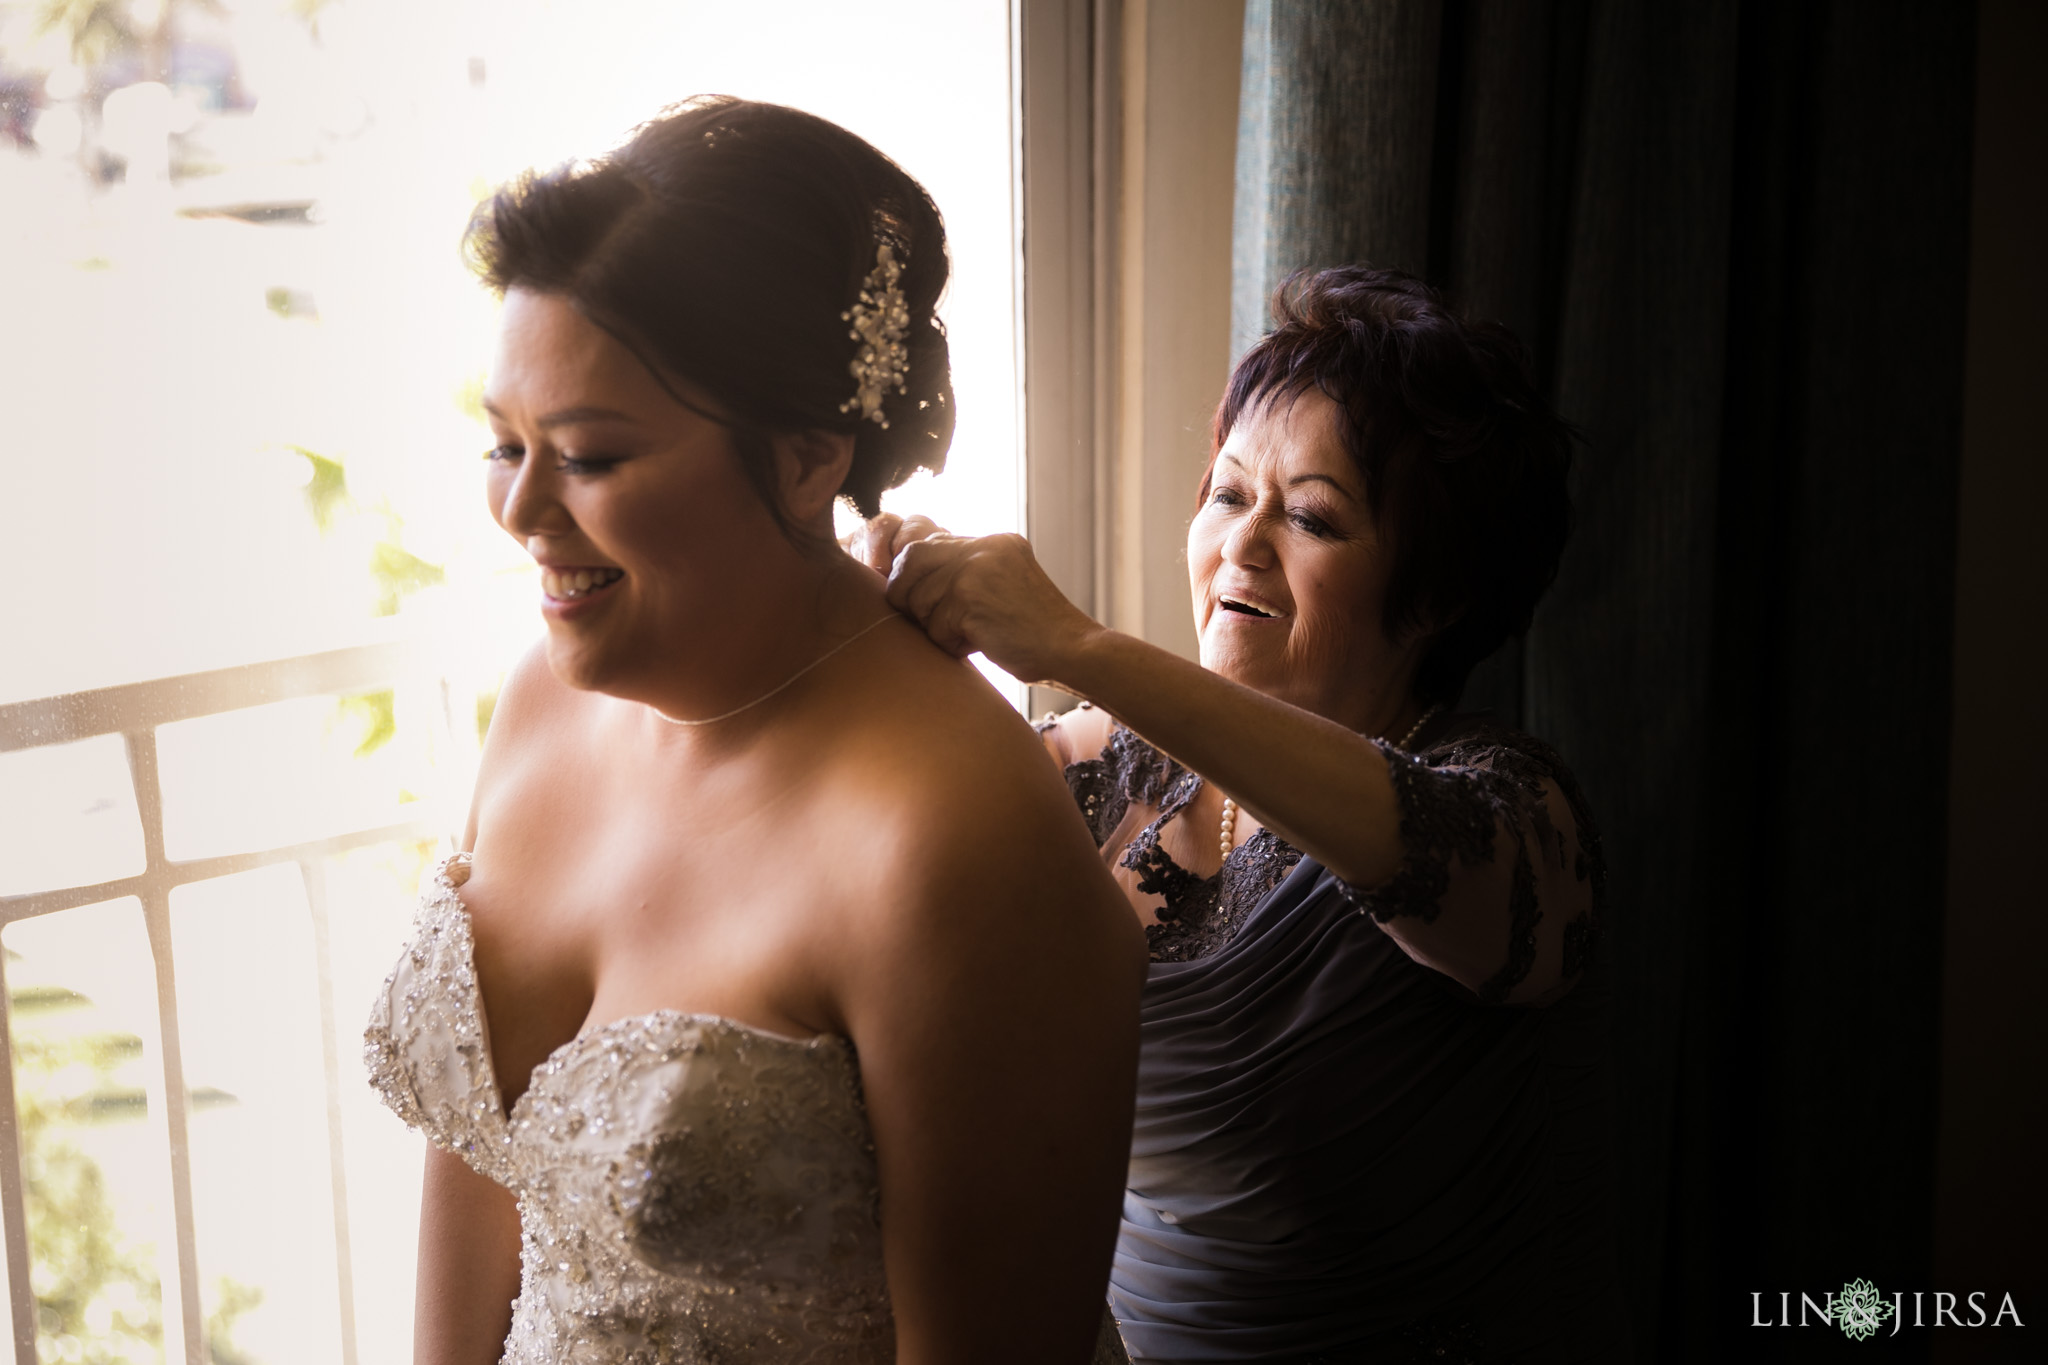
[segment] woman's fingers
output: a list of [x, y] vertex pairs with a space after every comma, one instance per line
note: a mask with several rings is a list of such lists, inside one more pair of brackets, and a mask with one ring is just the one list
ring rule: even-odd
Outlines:
[[1038, 565], [1027, 542], [1016, 534], [960, 539], [940, 534], [905, 546], [890, 575], [889, 602], [916, 619], [936, 644], [954, 654], [980, 652], [1024, 681], [1043, 681], [1062, 655], [1063, 643], [1080, 638], [1093, 623], [1061, 594]]
[[910, 548], [918, 552], [900, 557], [891, 581], [887, 600], [918, 623], [935, 645], [962, 658], [977, 648], [964, 628], [964, 606], [955, 588], [961, 564], [955, 556], [930, 553], [933, 547], [920, 543]]
[[942, 536], [907, 545], [892, 574], [888, 599], [916, 619], [935, 644], [961, 658], [984, 647], [970, 627], [969, 615], [977, 602], [966, 581], [973, 569], [978, 541]]
[[867, 521], [853, 533], [848, 548], [855, 558], [878, 573], [887, 576], [895, 553], [895, 535], [903, 520], [895, 514], [884, 512]]
[[948, 536], [911, 542], [897, 555], [890, 571], [886, 595], [889, 603], [924, 624], [949, 589], [973, 542]]
[[889, 575], [896, 557], [908, 545], [936, 536], [946, 536], [945, 529], [924, 515], [901, 516], [884, 512], [867, 521], [850, 535], [845, 547], [855, 558], [885, 577]]
[[[945, 529], [929, 518], [922, 515], [914, 514], [906, 518], [897, 519], [889, 552], [891, 560], [910, 544], [937, 536], [944, 536], [948, 534]], [[889, 567], [884, 566], [882, 571], [886, 573]]]

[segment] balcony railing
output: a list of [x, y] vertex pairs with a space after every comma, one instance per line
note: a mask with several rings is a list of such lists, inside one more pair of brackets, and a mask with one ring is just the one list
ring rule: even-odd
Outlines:
[[[171, 894], [178, 887], [277, 864], [297, 864], [310, 910], [319, 990], [318, 1007], [327, 1104], [330, 1170], [342, 1365], [358, 1365], [342, 1131], [342, 1065], [335, 1024], [325, 860], [364, 846], [436, 838], [448, 832], [427, 815], [254, 851], [178, 860], [165, 856], [163, 793], [158, 772], [157, 727], [302, 697], [360, 693], [397, 684], [424, 685], [438, 698], [436, 725], [453, 737], [469, 733], [451, 686], [422, 647], [409, 643], [384, 643], [22, 702], [0, 705], [0, 754], [121, 734], [142, 833], [145, 866], [133, 876], [0, 897], [0, 925], [130, 896], [140, 902], [155, 974], [155, 1069], [148, 1080], [148, 1110], [170, 1195], [175, 1247], [161, 1256], [166, 1360], [206, 1365], [188, 1137], [189, 1097], [180, 1042], [176, 965], [172, 949]], [[0, 1200], [15, 1357], [19, 1365], [37, 1361], [37, 1307], [32, 1286], [24, 1171], [14, 1075], [14, 1039], [7, 992], [0, 989]]]

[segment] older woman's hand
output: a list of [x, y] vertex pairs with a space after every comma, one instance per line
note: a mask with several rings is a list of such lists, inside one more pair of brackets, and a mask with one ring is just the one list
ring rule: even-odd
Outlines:
[[858, 560], [886, 578], [890, 574], [896, 558], [905, 547], [917, 541], [947, 534], [944, 528], [923, 515], [899, 516], [893, 513], [883, 512], [863, 523], [847, 540], [844, 547]]
[[1038, 564], [1027, 540], [1013, 533], [968, 539], [939, 534], [910, 541], [899, 552], [889, 575], [888, 602], [917, 621], [937, 645], [961, 657], [978, 651], [1016, 678], [1028, 682], [1061, 682], [1065, 666], [1101, 627], [1065, 597]]

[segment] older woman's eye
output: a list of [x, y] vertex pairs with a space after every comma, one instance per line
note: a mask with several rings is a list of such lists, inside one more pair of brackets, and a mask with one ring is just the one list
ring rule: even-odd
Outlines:
[[1222, 506], [1239, 506], [1243, 504], [1243, 497], [1236, 490], [1225, 487], [1220, 487], [1213, 490], [1210, 501], [1214, 504]]
[[1296, 526], [1308, 533], [1319, 537], [1332, 534], [1332, 528], [1320, 518], [1305, 512], [1296, 512], [1292, 518]]

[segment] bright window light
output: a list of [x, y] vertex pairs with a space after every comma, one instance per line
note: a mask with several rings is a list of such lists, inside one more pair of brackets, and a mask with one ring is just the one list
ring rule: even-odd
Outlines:
[[[0, 1], [0, 466], [16, 582], [0, 599], [0, 705], [398, 638], [433, 641], [442, 679], [194, 717], [154, 729], [168, 857], [221, 859], [458, 809], [499, 678], [541, 631], [532, 563], [486, 514], [480, 393], [497, 305], [463, 267], [457, 242], [478, 198], [516, 172], [606, 150], [669, 103], [704, 92], [795, 104], [859, 132], [921, 180], [945, 214], [954, 263], [945, 319], [960, 415], [949, 467], [888, 499], [971, 535], [1021, 527], [1009, 6], [1001, 0], [158, 0], [128, 6], [130, 35], [86, 21], [110, 7]], [[351, 1364], [408, 1357], [419, 1146], [368, 1094], [356, 1058], [368, 997], [399, 948], [428, 847], [394, 842], [195, 881], [170, 893], [166, 942], [175, 953], [200, 1306], [217, 1360]], [[6, 928], [12, 1035], [32, 1206], [44, 1172], [101, 1172], [89, 1204], [63, 1208], [106, 1234], [77, 1264], [34, 1263], [35, 1294], [69, 1274], [76, 1302], [38, 1317], [42, 1358], [99, 1360], [164, 1349], [166, 1265], [175, 1266], [156, 992], [138, 901], [108, 892], [104, 904], [31, 913]], [[139, 868], [139, 808], [118, 734], [0, 755], [0, 806], [21, 828], [0, 834], [0, 897], [116, 882]], [[268, 1240], [266, 1218], [294, 1225], [289, 1245]]]

